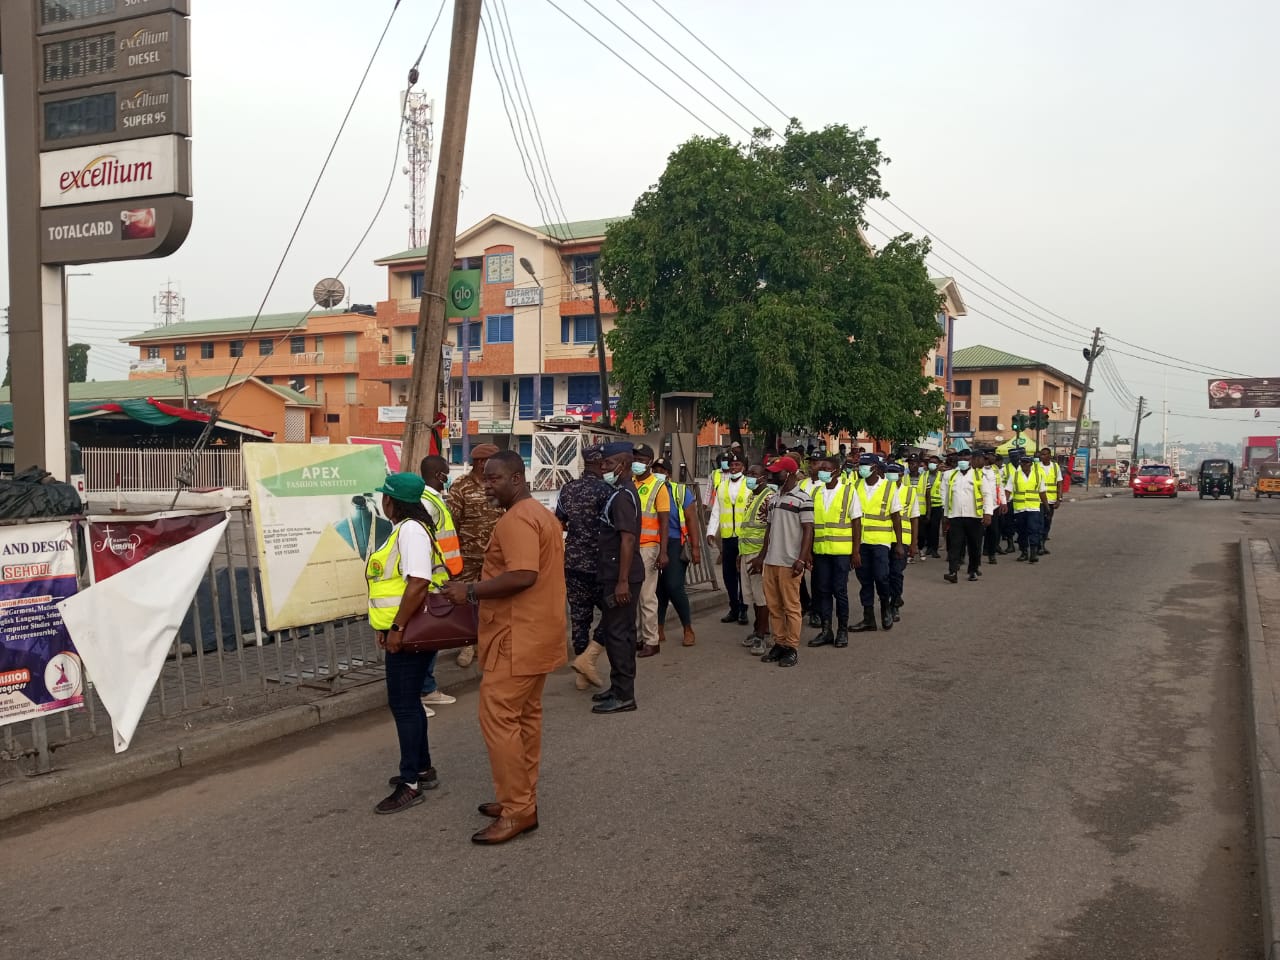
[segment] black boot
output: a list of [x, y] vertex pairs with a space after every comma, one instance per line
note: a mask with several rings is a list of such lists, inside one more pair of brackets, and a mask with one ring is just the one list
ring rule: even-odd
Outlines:
[[808, 622], [809, 626], [815, 628], [821, 628], [822, 622], [820, 615], [814, 610], [809, 613]]
[[809, 647], [819, 647], [832, 644], [836, 641], [831, 628], [831, 621], [825, 620], [821, 621], [821, 632], [807, 643]]
[[1022, 562], [1028, 561], [1029, 557], [1028, 550], [1024, 548], [1020, 552], [1017, 558], [1016, 557], [1017, 561]]
[[997, 555], [994, 553], [988, 555], [987, 560], [988, 565], [994, 565], [998, 564]]
[[848, 646], [848, 635], [849, 629], [847, 621], [843, 619], [839, 621], [834, 637], [834, 646], [838, 648], [843, 648]]
[[1044, 555], [1049, 555], [1050, 552], [1047, 547], [1042, 545], [1038, 550], [1039, 555], [1043, 556]]
[[882, 601], [880, 606], [881, 618], [881, 627], [885, 630], [891, 629], [895, 620], [894, 611], [889, 601]]
[[893, 622], [896, 623], [900, 621], [900, 609], [903, 604], [900, 597], [895, 597], [890, 602], [890, 607]]
[[1039, 558], [1040, 548], [1033, 545], [1030, 549], [1030, 563], [1039, 563]]
[[851, 632], [865, 632], [877, 630], [874, 607], [865, 605], [863, 609], [864, 613], [863, 620], [859, 623], [849, 628]]

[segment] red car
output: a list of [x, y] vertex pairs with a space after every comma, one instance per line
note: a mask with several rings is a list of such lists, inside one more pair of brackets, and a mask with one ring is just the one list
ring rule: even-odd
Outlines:
[[1177, 498], [1178, 493], [1177, 477], [1168, 465], [1143, 465], [1129, 482], [1134, 498], [1152, 496]]

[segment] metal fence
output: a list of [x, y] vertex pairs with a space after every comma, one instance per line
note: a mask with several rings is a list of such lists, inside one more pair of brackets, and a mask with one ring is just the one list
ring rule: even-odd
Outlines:
[[[191, 464], [192, 451], [180, 449], [141, 449], [98, 447], [84, 447], [81, 451], [87, 493], [112, 492], [119, 488], [124, 491], [174, 490], [175, 479]], [[247, 489], [240, 450], [236, 448], [202, 450], [196, 455], [194, 472], [191, 486], [195, 488], [220, 488]]]

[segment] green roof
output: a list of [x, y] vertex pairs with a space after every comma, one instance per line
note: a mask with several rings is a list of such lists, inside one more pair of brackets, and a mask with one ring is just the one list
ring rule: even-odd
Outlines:
[[[183, 396], [182, 384], [170, 378], [154, 378], [114, 381], [95, 381], [68, 384], [70, 402], [97, 401], [102, 402], [152, 398], [164, 400], [180, 400]], [[198, 376], [189, 378], [188, 386], [191, 397], [201, 397], [220, 390], [227, 384], [226, 376]], [[318, 401], [282, 385], [262, 383], [280, 395], [289, 403], [310, 406], [318, 405]], [[10, 388], [4, 386], [0, 391], [0, 403], [10, 403]], [[243, 376], [231, 379], [230, 384], [234, 386], [250, 378]]]
[[149, 340], [193, 339], [203, 335], [222, 334], [242, 332], [276, 332], [290, 329], [301, 322], [298, 331], [306, 331], [305, 317], [312, 318], [343, 315], [350, 311], [338, 310], [265, 314], [258, 317], [256, 323], [253, 316], [223, 318], [181, 322], [148, 329], [138, 334], [121, 338], [122, 342], [135, 342]]
[[1048, 365], [983, 345], [976, 345], [953, 351], [951, 363], [952, 369], [1032, 368]]
[[[606, 218], [541, 225], [529, 228], [564, 242], [569, 242], [604, 236], [607, 228], [610, 224], [627, 219], [626, 215]], [[427, 253], [427, 246], [421, 246], [378, 258], [374, 263], [381, 264], [388, 264], [402, 261], [425, 260]]]

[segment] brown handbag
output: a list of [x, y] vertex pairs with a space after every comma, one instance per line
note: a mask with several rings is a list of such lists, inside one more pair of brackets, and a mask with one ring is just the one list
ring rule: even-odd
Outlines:
[[[476, 644], [478, 635], [478, 607], [470, 603], [455, 605], [440, 593], [428, 593], [426, 602], [421, 610], [409, 620], [401, 634], [399, 646], [391, 652], [424, 653], [460, 648]], [[391, 633], [388, 637], [389, 650], [393, 642]]]

